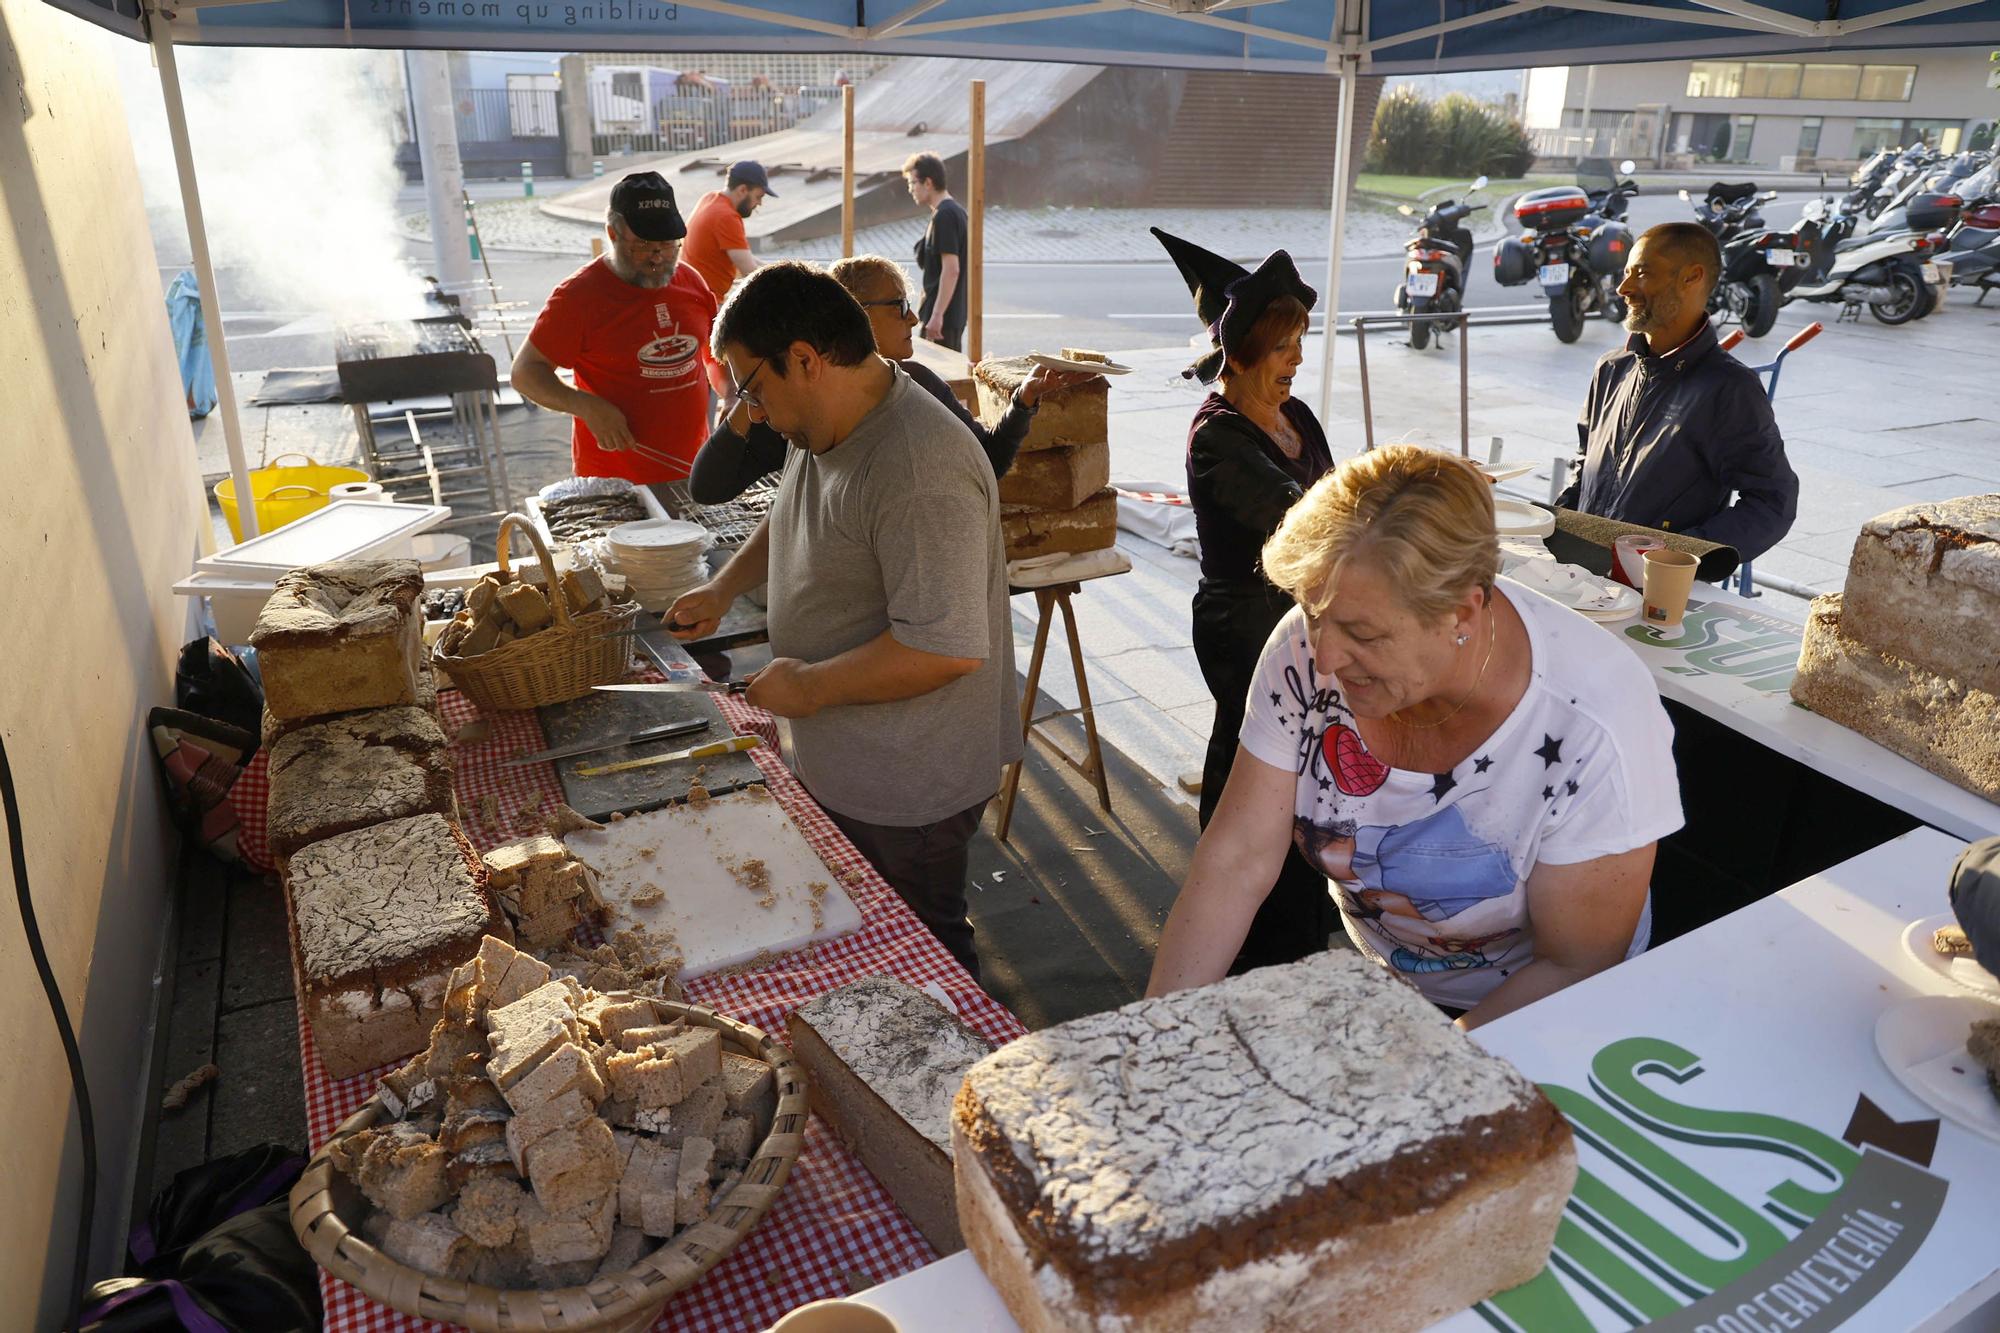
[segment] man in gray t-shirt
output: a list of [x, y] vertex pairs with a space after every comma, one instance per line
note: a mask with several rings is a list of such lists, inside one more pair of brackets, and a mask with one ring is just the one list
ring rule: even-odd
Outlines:
[[668, 616], [680, 638], [705, 637], [738, 595], [766, 581], [772, 663], [753, 678], [746, 699], [791, 720], [793, 766], [808, 790], [976, 979], [978, 966], [965, 906], [967, 847], [1004, 768], [1022, 753], [997, 482], [975, 438], [949, 410], [875, 352], [865, 313], [831, 277], [804, 264], [776, 264], [761, 269], [737, 287], [715, 324], [714, 343], [754, 421], [765, 420], [792, 445], [770, 515], [722, 573], [677, 601]]

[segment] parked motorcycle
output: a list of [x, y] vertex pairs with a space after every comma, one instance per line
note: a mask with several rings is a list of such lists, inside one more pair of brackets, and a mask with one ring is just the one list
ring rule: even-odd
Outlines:
[[[1462, 309], [1465, 283], [1464, 272], [1473, 252], [1474, 238], [1464, 224], [1473, 212], [1486, 208], [1486, 204], [1447, 198], [1429, 206], [1419, 224], [1416, 235], [1404, 244], [1407, 255], [1404, 275], [1395, 292], [1395, 304], [1400, 313], [1416, 315], [1430, 312], [1453, 313]], [[1417, 320], [1409, 325], [1409, 346], [1420, 351], [1427, 346], [1432, 332], [1430, 321]], [[1482, 174], [1466, 188], [1467, 196], [1486, 187], [1489, 179]], [[1406, 216], [1416, 216], [1416, 209], [1406, 203], [1397, 210]], [[1446, 326], [1440, 323], [1440, 338]]]
[[1975, 304], [1983, 304], [1986, 293], [2000, 287], [2000, 161], [1990, 161], [1984, 168], [1963, 180], [1958, 186], [1966, 202], [1957, 224], [1948, 233], [1948, 257], [1952, 262], [1952, 284], [1975, 286], [1980, 293]]
[[[1757, 206], [1778, 197], [1775, 191], [1759, 192], [1754, 183], [1734, 183], [1714, 182], [1703, 199], [1693, 204], [1697, 219], [1716, 236], [1722, 255], [1722, 270], [1712, 288], [1708, 308], [1710, 313], [1738, 323], [1749, 337], [1762, 337], [1774, 326], [1783, 292], [1794, 286], [1810, 258], [1797, 233], [1768, 230]], [[1682, 200], [1693, 202], [1689, 190], [1679, 190]]]
[[1935, 307], [1933, 285], [1939, 273], [1929, 257], [1944, 248], [1943, 238], [1933, 233], [1853, 234], [1860, 217], [1844, 203], [1830, 206], [1824, 197], [1806, 204], [1800, 234], [1812, 261], [1788, 299], [1848, 305], [1866, 304], [1877, 321], [1896, 326], [1927, 315]]
[[[1524, 236], [1503, 238], [1494, 249], [1494, 277], [1501, 286], [1522, 286], [1534, 281], [1548, 299], [1552, 326], [1559, 341], [1566, 343], [1577, 341], [1589, 312], [1599, 310], [1611, 321], [1622, 322], [1627, 307], [1617, 292], [1632, 246], [1631, 230], [1623, 221], [1596, 210], [1598, 206], [1622, 214], [1624, 205], [1637, 190], [1635, 182], [1614, 180], [1594, 202], [1586, 187], [1557, 187], [1524, 193], [1515, 200], [1515, 214]], [[1628, 178], [1636, 165], [1628, 159], [1619, 166]]]

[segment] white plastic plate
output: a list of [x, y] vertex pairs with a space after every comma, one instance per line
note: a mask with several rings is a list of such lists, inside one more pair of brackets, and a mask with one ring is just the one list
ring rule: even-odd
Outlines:
[[1984, 1068], [1966, 1051], [1966, 1040], [1974, 1020], [2000, 1016], [2000, 1006], [1968, 996], [1915, 996], [1890, 1007], [1878, 1019], [1875, 1030], [1876, 1049], [1890, 1072], [1912, 1095], [1959, 1126], [2000, 1143], [2000, 1102], [1989, 1086]]
[[1555, 531], [1555, 517], [1553, 513], [1527, 502], [1503, 497], [1495, 497], [1496, 530], [1501, 537], [1546, 537]]
[[1950, 956], [1939, 954], [1931, 943], [1937, 929], [1958, 924], [1954, 913], [1943, 913], [1914, 922], [1903, 932], [1902, 943], [1906, 952], [1929, 971], [1970, 991], [2000, 1000], [2000, 980], [1969, 956]]

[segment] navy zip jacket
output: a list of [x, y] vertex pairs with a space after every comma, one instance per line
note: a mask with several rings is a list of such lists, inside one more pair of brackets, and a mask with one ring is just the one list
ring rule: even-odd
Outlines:
[[1783, 539], [1796, 516], [1798, 485], [1759, 375], [1719, 348], [1713, 326], [1705, 325], [1693, 338], [1664, 357], [1651, 355], [1642, 333], [1598, 360], [1579, 428], [1580, 471], [1556, 502], [1563, 507], [1624, 522], [1681, 533], [1733, 547], [1747, 563]]

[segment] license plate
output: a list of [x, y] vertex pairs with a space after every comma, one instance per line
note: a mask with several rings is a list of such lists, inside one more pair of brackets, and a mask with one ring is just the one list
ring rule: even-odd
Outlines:
[[1806, 265], [1809, 259], [1807, 253], [1786, 249], [1773, 249], [1765, 251], [1767, 262], [1773, 267], [1779, 268]]
[[1409, 274], [1406, 284], [1407, 291], [1411, 296], [1428, 297], [1438, 294], [1439, 274], [1424, 272]]
[[1567, 286], [1570, 274], [1570, 265], [1566, 263], [1544, 264], [1539, 268], [1539, 281], [1542, 286]]
[[1941, 281], [1941, 274], [1937, 265], [1933, 262], [1926, 261], [1922, 266], [1924, 282], [1933, 284]]

